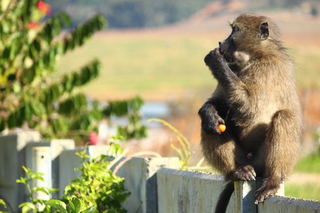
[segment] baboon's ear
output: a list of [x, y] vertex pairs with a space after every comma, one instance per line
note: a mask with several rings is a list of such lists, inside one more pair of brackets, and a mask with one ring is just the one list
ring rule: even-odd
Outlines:
[[260, 25], [260, 30], [259, 28], [260, 32], [259, 37], [263, 40], [267, 39], [269, 35], [269, 31], [268, 22], [261, 22]]

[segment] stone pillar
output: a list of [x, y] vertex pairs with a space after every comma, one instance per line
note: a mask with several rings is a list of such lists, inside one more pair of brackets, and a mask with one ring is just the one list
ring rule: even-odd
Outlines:
[[[24, 191], [25, 193], [24, 185], [16, 183], [17, 179], [24, 175], [22, 168], [22, 165], [25, 165], [25, 150], [26, 144], [32, 141], [40, 141], [40, 134], [35, 131], [29, 131], [25, 132], [20, 132], [16, 134], [0, 136], [0, 198], [5, 200], [7, 204], [9, 209], [6, 211], [11, 211], [16, 212], [19, 210], [18, 205], [26, 200]], [[3, 210], [0, 206], [0, 211]]]

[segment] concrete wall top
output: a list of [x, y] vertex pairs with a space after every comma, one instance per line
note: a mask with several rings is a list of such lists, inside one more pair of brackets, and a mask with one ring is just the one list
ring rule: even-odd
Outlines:
[[320, 202], [316, 201], [301, 199], [287, 197], [277, 196], [273, 196], [262, 203], [258, 205], [258, 212], [261, 213], [268, 213], [273, 212], [282, 213], [286, 213], [290, 212], [295, 213], [320, 213]]
[[[201, 172], [169, 169], [165, 168], [161, 168], [157, 173], [158, 187], [158, 213], [192, 213], [197, 212], [206, 213], [210, 213], [214, 212], [217, 200], [225, 184], [222, 175], [219, 175]], [[227, 212], [233, 212], [233, 202], [234, 196], [232, 196]]]

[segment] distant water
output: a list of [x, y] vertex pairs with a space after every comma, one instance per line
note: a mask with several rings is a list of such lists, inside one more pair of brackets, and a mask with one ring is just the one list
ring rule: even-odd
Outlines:
[[[170, 116], [172, 112], [170, 107], [168, 103], [160, 102], [146, 102], [142, 107], [140, 110], [142, 117], [141, 123], [151, 130], [152, 129], [162, 128], [163, 126], [164, 125], [159, 122], [154, 122], [156, 121], [149, 122], [145, 122], [150, 118], [158, 118], [163, 119], [166, 117]], [[123, 117], [112, 116], [110, 117], [111, 125], [107, 122], [105, 121], [101, 121], [99, 125], [99, 132], [98, 130], [100, 141], [104, 141], [109, 139], [110, 136], [115, 136], [117, 132], [117, 125], [124, 126], [128, 125], [129, 122], [127, 117], [123, 116]]]
[[159, 102], [147, 102], [142, 106], [141, 110], [142, 116], [143, 114], [143, 119], [156, 118], [162, 118], [170, 115], [171, 114], [171, 110], [167, 103]]
[[[140, 111], [142, 115], [142, 123], [148, 127], [151, 128], [159, 127], [161, 124], [158, 122], [148, 122], [147, 124], [146, 120], [150, 118], [158, 118], [162, 119], [165, 117], [170, 116], [171, 112], [171, 109], [167, 103], [161, 102], [147, 102], [141, 107]], [[128, 124], [128, 119], [125, 117], [121, 117], [111, 116], [111, 120], [112, 124], [121, 125], [119, 126], [124, 126]]]

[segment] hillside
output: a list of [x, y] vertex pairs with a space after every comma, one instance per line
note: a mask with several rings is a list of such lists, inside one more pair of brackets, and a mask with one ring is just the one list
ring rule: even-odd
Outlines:
[[263, 9], [273, 10], [286, 9], [296, 9], [315, 16], [320, 15], [320, 3], [316, 0], [267, 0], [259, 1], [237, 0], [220, 0], [216, 1], [208, 0], [150, 0], [146, 1], [138, 0], [119, 0], [115, 1], [97, 0], [85, 1], [87, 0], [48, 0], [48, 3], [51, 5], [53, 13], [60, 11], [66, 11], [72, 18], [72, 27], [84, 21], [94, 14], [99, 13], [107, 18], [109, 25], [109, 29], [130, 28], [146, 28], [160, 26], [177, 23], [190, 18], [194, 21], [199, 22], [208, 17], [227, 12], [243, 11], [255, 11]]

